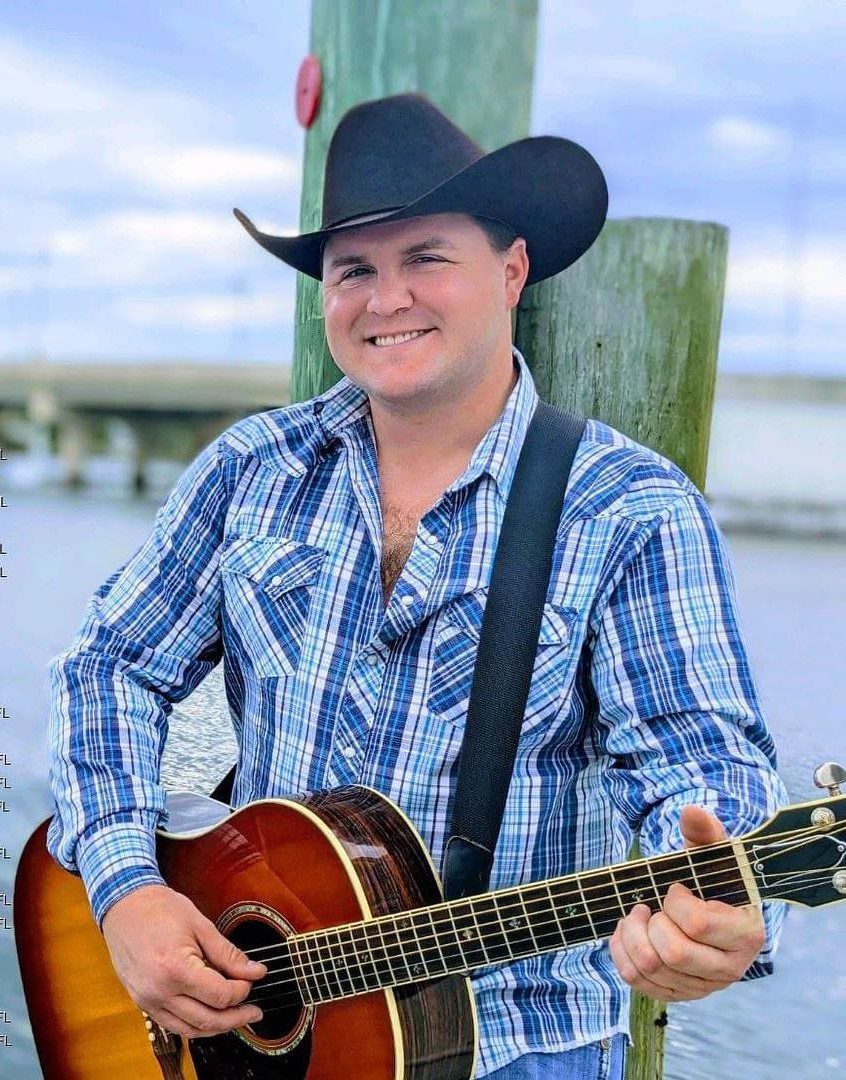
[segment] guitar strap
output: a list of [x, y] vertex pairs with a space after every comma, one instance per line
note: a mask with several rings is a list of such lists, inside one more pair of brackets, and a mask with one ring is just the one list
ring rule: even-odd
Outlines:
[[543, 612], [550, 579], [555, 542], [572, 465], [586, 423], [545, 402], [539, 401], [524, 440], [508, 498], [495, 554], [474, 669], [448, 840], [444, 848], [443, 875], [445, 899], [452, 900], [486, 891], [511, 778], [532, 677]]
[[[507, 501], [501, 531], [497, 544], [474, 670], [448, 840], [444, 849], [443, 875], [446, 900], [486, 891], [513, 768], [530, 686], [558, 528], [571, 469], [585, 423], [556, 407], [540, 400], [526, 433]], [[229, 804], [235, 773], [234, 765], [211, 793], [211, 797]]]

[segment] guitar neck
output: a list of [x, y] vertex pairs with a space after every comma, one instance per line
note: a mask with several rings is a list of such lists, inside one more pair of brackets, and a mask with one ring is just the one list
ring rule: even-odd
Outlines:
[[657, 912], [670, 885], [679, 881], [704, 900], [716, 899], [737, 906], [758, 898], [742, 842], [735, 840], [515, 887], [361, 922], [289, 937], [292, 966], [305, 1003], [315, 1004], [374, 990], [408, 984], [532, 956], [611, 936], [619, 919], [640, 903]]

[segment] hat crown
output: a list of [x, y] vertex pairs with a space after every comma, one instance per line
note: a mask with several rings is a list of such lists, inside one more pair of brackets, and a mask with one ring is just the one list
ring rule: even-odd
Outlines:
[[322, 229], [336, 226], [348, 220], [402, 207], [414, 201], [484, 155], [484, 151], [422, 94], [407, 93], [362, 103], [348, 110], [339, 122], [328, 148], [324, 181]]

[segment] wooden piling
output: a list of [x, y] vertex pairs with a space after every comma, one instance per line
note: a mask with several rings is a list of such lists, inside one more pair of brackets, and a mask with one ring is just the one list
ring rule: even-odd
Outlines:
[[[726, 233], [720, 226], [667, 220], [610, 221], [591, 251], [564, 274], [525, 290], [516, 318], [516, 343], [525, 355], [543, 398], [605, 421], [673, 458], [701, 488], [704, 484], [725, 269]], [[537, 0], [462, 0], [460, 6], [414, 0], [313, 0], [310, 50], [320, 61], [324, 83], [319, 116], [306, 135], [300, 231], [312, 231], [321, 224], [323, 166], [332, 132], [346, 109], [362, 101], [411, 90], [424, 92], [488, 151], [529, 134], [537, 23]], [[341, 375], [326, 347], [319, 282], [298, 274], [291, 401], [306, 400], [333, 385]], [[627, 1080], [661, 1080], [665, 1015], [661, 1005], [635, 994], [632, 1007], [633, 1052], [628, 1057]]]

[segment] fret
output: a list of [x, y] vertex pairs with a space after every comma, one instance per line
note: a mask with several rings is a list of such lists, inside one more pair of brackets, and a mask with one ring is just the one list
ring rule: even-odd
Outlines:
[[667, 892], [672, 884], [677, 882], [694, 891], [698, 891], [695, 876], [692, 872], [691, 864], [685, 851], [682, 851], [651, 859], [650, 864], [654, 881], [662, 898], [666, 897]]
[[523, 887], [503, 894], [495, 894], [505, 932], [508, 938], [512, 956], [519, 957], [530, 955], [541, 951], [533, 932], [532, 919], [523, 898]]
[[[379, 973], [376, 967], [365, 923], [350, 927], [350, 933], [354, 943], [356, 961], [366, 990], [372, 990], [380, 988], [382, 984]], [[368, 966], [370, 970], [369, 977], [364, 965]]]
[[446, 973], [446, 968], [439, 947], [437, 937], [433, 932], [433, 925], [431, 915], [427, 908], [408, 917], [407, 922], [414, 935], [416, 947], [411, 958], [410, 968], [414, 981], [421, 981], [428, 977]]
[[646, 867], [653, 890], [654, 890], [656, 902], [659, 910], [663, 907], [661, 893], [660, 893], [652, 870], [650, 860], [644, 860], [644, 864]]
[[653, 897], [655, 893], [652, 879], [645, 866], [643, 861], [636, 861], [631, 863], [621, 864], [615, 867], [615, 882], [622, 905], [627, 915], [637, 904], [646, 904], [654, 914], [659, 908]]
[[329, 981], [329, 972], [324, 964], [320, 949], [318, 938], [314, 935], [310, 935], [301, 939], [305, 947], [310, 967], [315, 980], [317, 992], [314, 996], [316, 1000], [331, 1000], [335, 996]]
[[448, 904], [442, 910], [448, 915], [452, 936], [452, 941], [447, 945], [451, 950], [454, 949], [451, 955], [455, 957], [456, 962], [451, 964], [451, 970], [456, 971], [468, 971], [473, 967], [472, 963], [468, 963], [467, 955], [464, 948], [460, 931], [455, 918], [452, 904]]
[[[329, 953], [328, 957], [331, 972], [337, 981], [342, 997], [354, 993], [355, 988], [347, 964], [340, 932], [334, 929], [324, 930], [324, 936]], [[331, 935], [335, 938], [333, 943]]]
[[459, 944], [465, 961], [465, 966], [468, 970], [491, 963], [471, 902], [464, 900], [460, 903], [451, 903], [451, 917], [457, 928]]
[[619, 910], [619, 891], [610, 869], [603, 869], [582, 874], [578, 878], [588, 916], [595, 939], [601, 939], [612, 936], [620, 917]]
[[689, 849], [685, 849], [685, 854], [686, 854], [692, 877], [694, 886], [694, 891], [698, 893], [700, 897], [704, 898], [699, 880], [693, 860], [691, 857]]
[[609, 869], [608, 873], [614, 888], [618, 904], [621, 910], [621, 916], [625, 916], [627, 914], [624, 902], [615, 878], [613, 869]]
[[471, 898], [469, 902], [473, 908], [484, 946], [490, 962], [496, 963], [508, 960], [513, 958], [509, 943], [493, 894]]
[[[565, 933], [562, 924], [557, 905], [551, 889], [551, 883], [548, 881], [544, 883], [544, 888], [547, 894], [551, 913], [553, 917], [555, 930], [558, 936], [561, 947], [567, 944]], [[553, 929], [550, 924], [549, 934], [553, 934]]]
[[367, 924], [369, 929], [368, 933], [371, 938], [378, 934], [381, 958], [377, 960], [378, 970], [382, 986], [389, 986], [404, 981], [405, 977], [397, 975], [392, 962], [398, 956], [404, 963], [404, 958], [401, 953], [397, 954], [395, 949], [393, 955], [390, 951], [390, 946], [386, 943], [384, 933], [384, 920], [378, 919]]
[[562, 936], [562, 944], [570, 945], [594, 940], [596, 936], [585, 902], [578, 877], [557, 880], [551, 883], [550, 894], [556, 913], [556, 917]]
[[580, 878], [576, 876], [576, 881], [588, 921], [594, 938], [598, 938], [599, 936], [594, 925], [590, 910], [583, 890]]
[[716, 846], [689, 849], [691, 862], [700, 885], [700, 892], [704, 899], [716, 899], [735, 904], [748, 902], [748, 891], [744, 883], [740, 868], [730, 844], [722, 843]]
[[303, 966], [300, 954], [301, 939], [293, 935], [287, 940], [294, 978], [302, 1000], [305, 1005], [314, 1005], [314, 1000], [306, 973]]
[[444, 974], [454, 969], [447, 960], [440, 937], [439, 929], [436, 925], [431, 909], [426, 908], [421, 915], [427, 919], [429, 925], [425, 928], [425, 932], [427, 943], [431, 941], [431, 945], [427, 944], [427, 948], [436, 950], [437, 955], [433, 958], [439, 964], [439, 970], [431, 973], [434, 974]]
[[[410, 921], [407, 916], [392, 918], [392, 929], [396, 936], [395, 941], [390, 943], [392, 948], [396, 949], [405, 969], [405, 976], [400, 976], [396, 981], [401, 982], [414, 982], [415, 978], [409, 963], [408, 955], [410, 951], [407, 936]], [[407, 938], [402, 937], [404, 932]]]
[[[427, 974], [426, 959], [424, 949], [419, 935], [415, 916], [409, 916], [405, 921], [406, 928], [410, 927], [414, 937], [414, 947], [409, 967], [413, 981], [421, 981]], [[408, 956], [405, 961], [408, 963]]]

